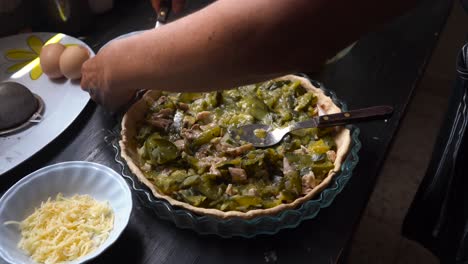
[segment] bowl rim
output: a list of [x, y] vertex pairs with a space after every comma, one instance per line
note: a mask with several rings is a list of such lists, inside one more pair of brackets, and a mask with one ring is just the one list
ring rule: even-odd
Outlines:
[[[48, 174], [43, 171], [49, 171], [66, 166], [74, 166], [78, 165], [93, 168], [97, 168], [105, 173], [116, 181], [123, 191], [121, 194], [128, 201], [129, 208], [124, 211], [128, 211], [122, 219], [122, 225], [117, 229], [115, 227], [111, 230], [111, 234], [114, 231], [116, 235], [112, 238], [111, 236], [92, 252], [78, 259], [68, 262], [74, 264], [83, 263], [95, 258], [101, 254], [115, 243], [121, 235], [128, 225], [133, 208], [133, 204], [132, 193], [126, 181], [114, 170], [107, 166], [98, 163], [86, 161], [66, 161], [52, 164], [41, 168], [28, 174], [11, 186], [0, 198], [0, 213], [5, 210], [6, 201], [13, 198], [16, 194], [17, 189], [21, 188], [34, 178], [46, 177]], [[0, 245], [0, 260], [4, 260], [8, 263], [17, 263], [15, 259]], [[1, 222], [0, 225], [4, 225]]]

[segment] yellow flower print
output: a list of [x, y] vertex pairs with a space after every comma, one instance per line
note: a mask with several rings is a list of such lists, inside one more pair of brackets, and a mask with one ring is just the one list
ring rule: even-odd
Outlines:
[[31, 50], [16, 49], [6, 50], [5, 55], [6, 59], [15, 63], [7, 69], [7, 73], [15, 73], [12, 77], [18, 73], [19, 77], [23, 75], [23, 71], [29, 72], [30, 78], [33, 80], [37, 80], [42, 76], [43, 72], [39, 62], [39, 57], [42, 47], [47, 44], [59, 42], [64, 36], [63, 34], [57, 34], [45, 43], [38, 37], [34, 35], [29, 36], [26, 41], [28, 46]]
[[[15, 49], [7, 50], [5, 54], [6, 59], [15, 62], [15, 63], [7, 69], [7, 73], [15, 73], [19, 71], [32, 62], [39, 58], [40, 52], [43, 45], [43, 41], [36, 36], [32, 35], [27, 38], [27, 45], [29, 46], [30, 50]], [[41, 67], [39, 63], [35, 63], [30, 72], [30, 76], [32, 80], [37, 80], [42, 75], [42, 71]]]

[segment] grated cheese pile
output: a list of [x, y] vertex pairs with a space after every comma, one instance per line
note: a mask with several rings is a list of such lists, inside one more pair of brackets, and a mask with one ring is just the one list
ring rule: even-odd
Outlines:
[[108, 202], [98, 202], [88, 195], [77, 195], [67, 198], [59, 193], [55, 200], [48, 199], [46, 202], [42, 202], [40, 208], [36, 208], [34, 213], [21, 222], [10, 221], [4, 224], [18, 223], [21, 230], [21, 234], [22, 238], [19, 242], [18, 247], [25, 251], [31, 256], [34, 261], [42, 263], [60, 263], [77, 259], [90, 253], [105, 241], [113, 227], [114, 219], [113, 211]]

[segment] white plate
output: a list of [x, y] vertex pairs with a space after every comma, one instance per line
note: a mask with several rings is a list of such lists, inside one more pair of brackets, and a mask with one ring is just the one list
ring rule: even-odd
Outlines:
[[[78, 116], [90, 99], [89, 94], [81, 90], [79, 82], [67, 80], [52, 81], [45, 74], [39, 75], [37, 69], [31, 67], [39, 64], [38, 54], [41, 46], [52, 38], [63, 44], [79, 44], [88, 48], [93, 56], [94, 52], [83, 42], [75, 38], [63, 34], [49, 33], [29, 33], [0, 38], [0, 82], [13, 81], [23, 84], [33, 92], [41, 97], [45, 104], [42, 121], [29, 127], [23, 131], [0, 137], [0, 176], [29, 158], [48, 144], [63, 132]], [[25, 65], [20, 71], [12, 72], [8, 70], [19, 64]]]
[[55, 198], [59, 192], [66, 196], [71, 196], [75, 194], [87, 194], [99, 201], [109, 201], [115, 215], [114, 227], [108, 238], [97, 250], [82, 258], [68, 263], [81, 263], [96, 257], [116, 241], [128, 223], [132, 208], [132, 199], [130, 190], [124, 179], [112, 169], [99, 164], [88, 162], [75, 161], [60, 163], [46, 167], [32, 173], [20, 180], [7, 191], [0, 200], [0, 257], [11, 263], [20, 264], [33, 263], [32, 259], [16, 246], [21, 236], [17, 225], [4, 225], [3, 223], [10, 220], [21, 221], [34, 212], [34, 208], [40, 207], [41, 201], [45, 201], [50, 197]]

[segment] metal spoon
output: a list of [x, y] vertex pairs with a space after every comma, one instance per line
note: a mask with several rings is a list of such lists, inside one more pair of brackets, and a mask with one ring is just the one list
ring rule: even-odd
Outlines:
[[304, 121], [295, 123], [286, 127], [273, 129], [269, 125], [261, 124], [249, 124], [230, 131], [231, 136], [235, 139], [243, 140], [252, 143], [256, 147], [269, 147], [278, 144], [284, 137], [288, 133], [299, 129], [308, 128], [338, 126], [354, 123], [379, 119], [385, 119], [391, 116], [393, 112], [393, 107], [389, 106], [375, 106], [372, 107], [354, 110], [346, 112], [320, 116]]

